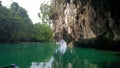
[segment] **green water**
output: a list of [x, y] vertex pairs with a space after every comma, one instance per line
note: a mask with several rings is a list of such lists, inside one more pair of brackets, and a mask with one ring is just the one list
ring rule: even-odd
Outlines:
[[52, 47], [55, 47], [54, 44], [42, 44], [36, 43], [38, 44], [1, 44], [0, 47], [0, 66], [5, 66], [9, 65], [14, 64], [18, 65], [20, 68], [30, 68], [32, 62], [41, 62], [46, 61], [51, 58], [51, 56], [53, 53], [55, 49]]
[[64, 54], [60, 53], [60, 51], [55, 52], [57, 48], [55, 44], [45, 44], [35, 43], [33, 44], [0, 44], [0, 67], [9, 65], [14, 64], [15, 64], [21, 68], [120, 68], [120, 55], [116, 53], [107, 51], [103, 51], [92, 49], [79, 48], [67, 49], [65, 53]]

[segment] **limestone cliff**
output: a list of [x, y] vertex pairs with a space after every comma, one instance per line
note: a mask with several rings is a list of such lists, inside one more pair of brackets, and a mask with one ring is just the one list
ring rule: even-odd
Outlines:
[[[120, 19], [119, 2], [111, 0], [55, 0], [55, 14], [53, 21], [54, 37], [56, 40], [57, 41], [58, 41], [63, 38], [68, 44], [72, 42], [75, 43], [80, 42], [81, 39], [96, 39], [100, 37], [101, 37], [116, 41], [120, 40]], [[113, 5], [114, 4], [116, 5]]]

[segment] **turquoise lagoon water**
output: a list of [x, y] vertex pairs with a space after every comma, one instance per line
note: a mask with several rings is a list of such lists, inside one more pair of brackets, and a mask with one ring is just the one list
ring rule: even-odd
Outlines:
[[60, 47], [54, 44], [46, 43], [30, 43], [28, 44], [0, 44], [0, 67], [7, 66], [12, 64], [16, 64], [20, 68], [120, 68], [120, 54], [115, 52], [105, 51], [97, 50], [93, 49], [79, 48], [75, 48], [71, 49], [67, 48], [66, 51], [67, 52], [61, 53], [61, 51], [57, 49]]

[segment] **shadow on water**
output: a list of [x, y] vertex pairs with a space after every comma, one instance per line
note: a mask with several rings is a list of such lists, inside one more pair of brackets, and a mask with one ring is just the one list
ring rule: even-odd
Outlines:
[[52, 68], [120, 68], [120, 55], [118, 56], [110, 52], [105, 52], [94, 50], [89, 49], [75, 48], [72, 50], [68, 48], [66, 52], [63, 54], [59, 51], [53, 55], [54, 57], [54, 61], [52, 65]]
[[[23, 46], [19, 45], [9, 46], [10, 45], [4, 46], [0, 46], [0, 55], [1, 53], [0, 60], [0, 67], [6, 65], [12, 64], [13, 63], [17, 65], [21, 68], [120, 68], [120, 54], [115, 52], [106, 51], [102, 51], [93, 49], [79, 48], [73, 48], [71, 49], [66, 47], [66, 44], [63, 40], [62, 44], [64, 44], [64, 46], [60, 44], [56, 45], [59, 47], [56, 49], [52, 46], [47, 46], [50, 45], [54, 45], [52, 44], [37, 44], [21, 45]], [[64, 47], [61, 47], [62, 46]]]

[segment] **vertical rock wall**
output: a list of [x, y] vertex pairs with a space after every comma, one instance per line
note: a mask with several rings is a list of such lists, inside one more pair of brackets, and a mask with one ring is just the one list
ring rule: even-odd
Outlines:
[[[56, 17], [54, 19], [53, 24], [54, 34], [54, 38], [58, 41], [63, 38], [67, 43], [76, 42], [77, 42], [81, 39], [96, 39], [98, 37], [103, 36], [110, 39], [115, 40], [120, 40], [120, 24], [119, 15], [118, 17], [114, 16], [115, 11], [110, 11], [114, 8], [116, 7], [112, 5], [114, 3], [110, 0], [55, 0], [55, 7]], [[111, 13], [113, 12], [113, 14]], [[118, 13], [118, 10], [117, 11]]]

